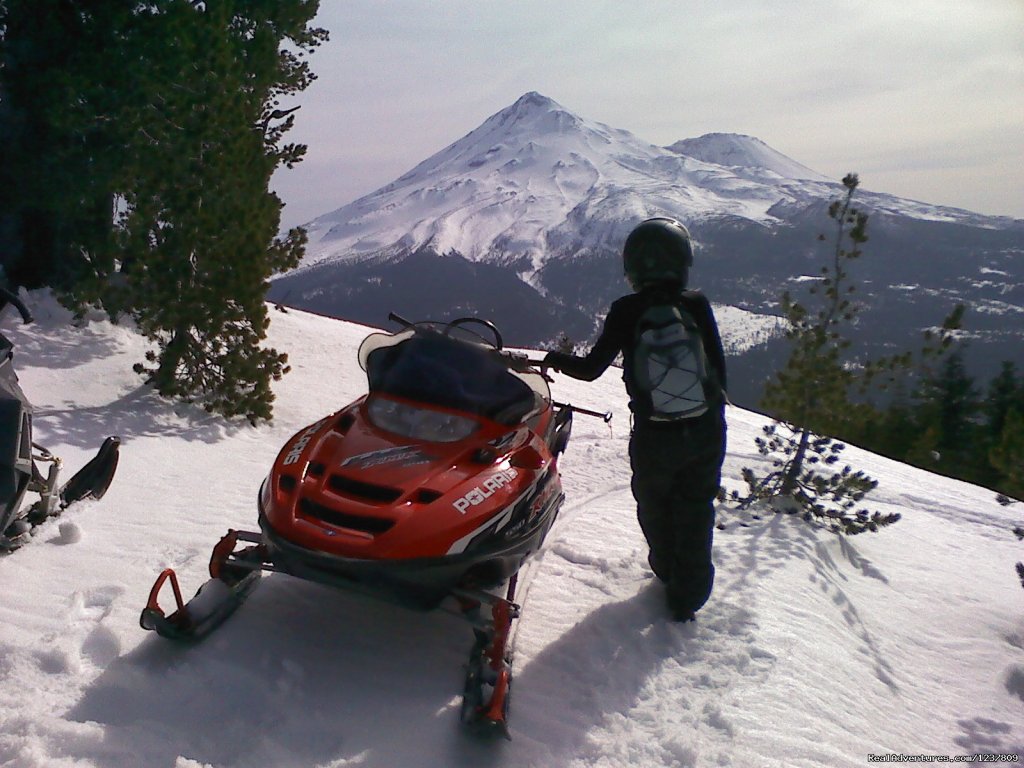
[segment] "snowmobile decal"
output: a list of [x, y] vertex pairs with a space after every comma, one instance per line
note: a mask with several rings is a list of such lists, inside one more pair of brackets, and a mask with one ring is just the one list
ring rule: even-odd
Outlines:
[[464, 552], [481, 536], [487, 536], [503, 530], [512, 521], [522, 502], [535, 492], [535, 487], [531, 486], [520, 496], [505, 506], [504, 511], [497, 519], [489, 519], [465, 536], [453, 543], [446, 554], [452, 555]]
[[290, 465], [296, 463], [309, 443], [325, 422], [329, 421], [329, 417], [318, 422], [307, 429], [302, 433], [299, 439], [286, 456], [282, 463], [285, 465]]
[[341, 463], [342, 467], [351, 466], [363, 469], [396, 462], [402, 466], [411, 466], [429, 463], [437, 458], [426, 453], [416, 446], [403, 446], [372, 451], [350, 457]]
[[453, 501], [453, 507], [461, 514], [465, 514], [469, 507], [479, 505], [491, 496], [498, 490], [508, 484], [518, 476], [517, 470], [512, 468], [498, 472], [485, 480], [482, 484], [474, 488], [462, 497]]

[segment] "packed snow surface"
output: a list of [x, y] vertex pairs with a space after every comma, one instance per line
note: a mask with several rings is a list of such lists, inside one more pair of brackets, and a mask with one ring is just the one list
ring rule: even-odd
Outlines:
[[[158, 571], [175, 567], [189, 595], [205, 580], [209, 550], [228, 527], [254, 528], [256, 492], [285, 438], [365, 392], [354, 351], [368, 328], [293, 311], [272, 313], [270, 343], [289, 353], [293, 370], [277, 387], [276, 421], [255, 429], [157, 398], [130, 370], [147, 346], [131, 329], [97, 321], [78, 329], [46, 297], [32, 295], [37, 324], [12, 330], [23, 387], [36, 404], [36, 438], [77, 469], [109, 433], [123, 437], [121, 466], [108, 494], [42, 526], [29, 546], [0, 560], [0, 764], [12, 768], [335, 768], [350, 767], [648, 768], [690, 766], [865, 766], [873, 755], [1024, 754], [1024, 595], [1012, 566], [1023, 554], [1010, 529], [1022, 519], [1020, 507], [1001, 508], [988, 490], [933, 475], [851, 448], [848, 457], [880, 481], [871, 506], [905, 519], [880, 533], [842, 540], [785, 515], [743, 516], [721, 509], [715, 548], [718, 576], [714, 596], [693, 625], [668, 623], [634, 516], [626, 454], [629, 419], [622, 385], [614, 369], [591, 385], [556, 376], [557, 398], [616, 414], [611, 426], [579, 415], [561, 467], [568, 500], [532, 575], [517, 643], [510, 740], [480, 741], [459, 728], [457, 704], [472, 633], [457, 617], [443, 612], [415, 613], [281, 575], [268, 575], [243, 608], [205, 642], [188, 649], [140, 630], [137, 617]], [[764, 466], [752, 443], [765, 421], [760, 415], [730, 408], [725, 485], [737, 489], [742, 466]]]

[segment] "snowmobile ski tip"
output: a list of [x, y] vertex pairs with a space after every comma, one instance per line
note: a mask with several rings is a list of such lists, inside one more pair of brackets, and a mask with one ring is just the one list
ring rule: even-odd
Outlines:
[[[230, 530], [214, 547], [209, 566], [211, 579], [204, 583], [190, 601], [184, 602], [176, 574], [172, 568], [165, 569], [157, 578], [150, 592], [147, 603], [140, 616], [140, 625], [143, 629], [155, 631], [162, 637], [178, 641], [197, 642], [209, 634], [233, 614], [256, 586], [261, 575], [260, 564], [247, 562], [244, 558], [259, 549], [255, 546], [236, 555], [234, 549], [239, 539], [246, 541], [258, 541], [258, 533]], [[167, 581], [171, 584], [176, 609], [168, 616], [159, 605], [159, 597]]]

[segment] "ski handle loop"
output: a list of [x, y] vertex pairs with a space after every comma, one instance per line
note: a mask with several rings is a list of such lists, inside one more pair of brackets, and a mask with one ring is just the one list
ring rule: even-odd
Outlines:
[[208, 569], [211, 577], [215, 579], [220, 579], [223, 572], [224, 566], [230, 556], [233, 552], [237, 543], [238, 535], [238, 531], [234, 529], [230, 529], [219, 541], [214, 547], [212, 551]]
[[165, 582], [170, 580], [176, 604], [176, 612], [183, 610], [184, 604], [175, 571], [171, 567], [163, 570], [157, 578], [151, 590], [147, 604], [146, 610], [151, 611], [157, 614], [161, 617], [165, 615], [163, 610], [159, 607], [158, 601], [159, 593]]

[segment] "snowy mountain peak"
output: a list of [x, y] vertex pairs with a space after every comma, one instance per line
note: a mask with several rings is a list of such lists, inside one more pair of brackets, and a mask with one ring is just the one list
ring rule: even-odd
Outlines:
[[[324, 263], [431, 250], [440, 254], [457, 253], [470, 260], [517, 265], [517, 272], [530, 281], [553, 258], [616, 253], [634, 223], [653, 215], [669, 215], [689, 224], [725, 216], [774, 226], [780, 213], [832, 198], [840, 189], [838, 183], [804, 166], [751, 136], [715, 133], [661, 147], [625, 131], [581, 117], [541, 93], [532, 90], [390, 184], [308, 224], [310, 241], [301, 269]], [[884, 196], [875, 205], [912, 216], [952, 221], [965, 218], [965, 214]]]
[[[310, 223], [310, 243], [303, 266], [427, 247], [440, 253], [457, 252], [472, 260], [529, 260], [535, 273], [547, 259], [586, 250], [616, 250], [630, 225], [651, 215], [671, 215], [688, 222], [710, 215], [726, 214], [770, 221], [769, 209], [778, 202], [807, 194], [806, 181], [791, 191], [793, 174], [756, 172], [744, 174], [701, 158], [701, 152], [683, 153], [645, 141], [628, 132], [580, 117], [541, 93], [532, 90], [387, 186]], [[784, 156], [763, 145], [758, 157], [772, 159], [771, 167], [785, 169]], [[819, 188], [818, 197], [829, 193]]]
[[510, 106], [498, 113], [499, 115], [520, 116], [552, 111], [568, 111], [552, 99], [534, 90], [526, 93]]
[[697, 138], [685, 139], [668, 146], [669, 150], [706, 162], [732, 168], [761, 169], [777, 174], [780, 178], [798, 180], [831, 181], [827, 177], [803, 165], [775, 150], [759, 139], [748, 135], [728, 133], [709, 133]]
[[516, 102], [488, 118], [483, 124], [458, 143], [462, 144], [468, 139], [481, 136], [492, 136], [496, 133], [505, 133], [508, 138], [523, 137], [538, 139], [549, 134], [558, 135], [581, 129], [585, 123], [582, 119], [552, 99], [532, 90], [520, 97]]

